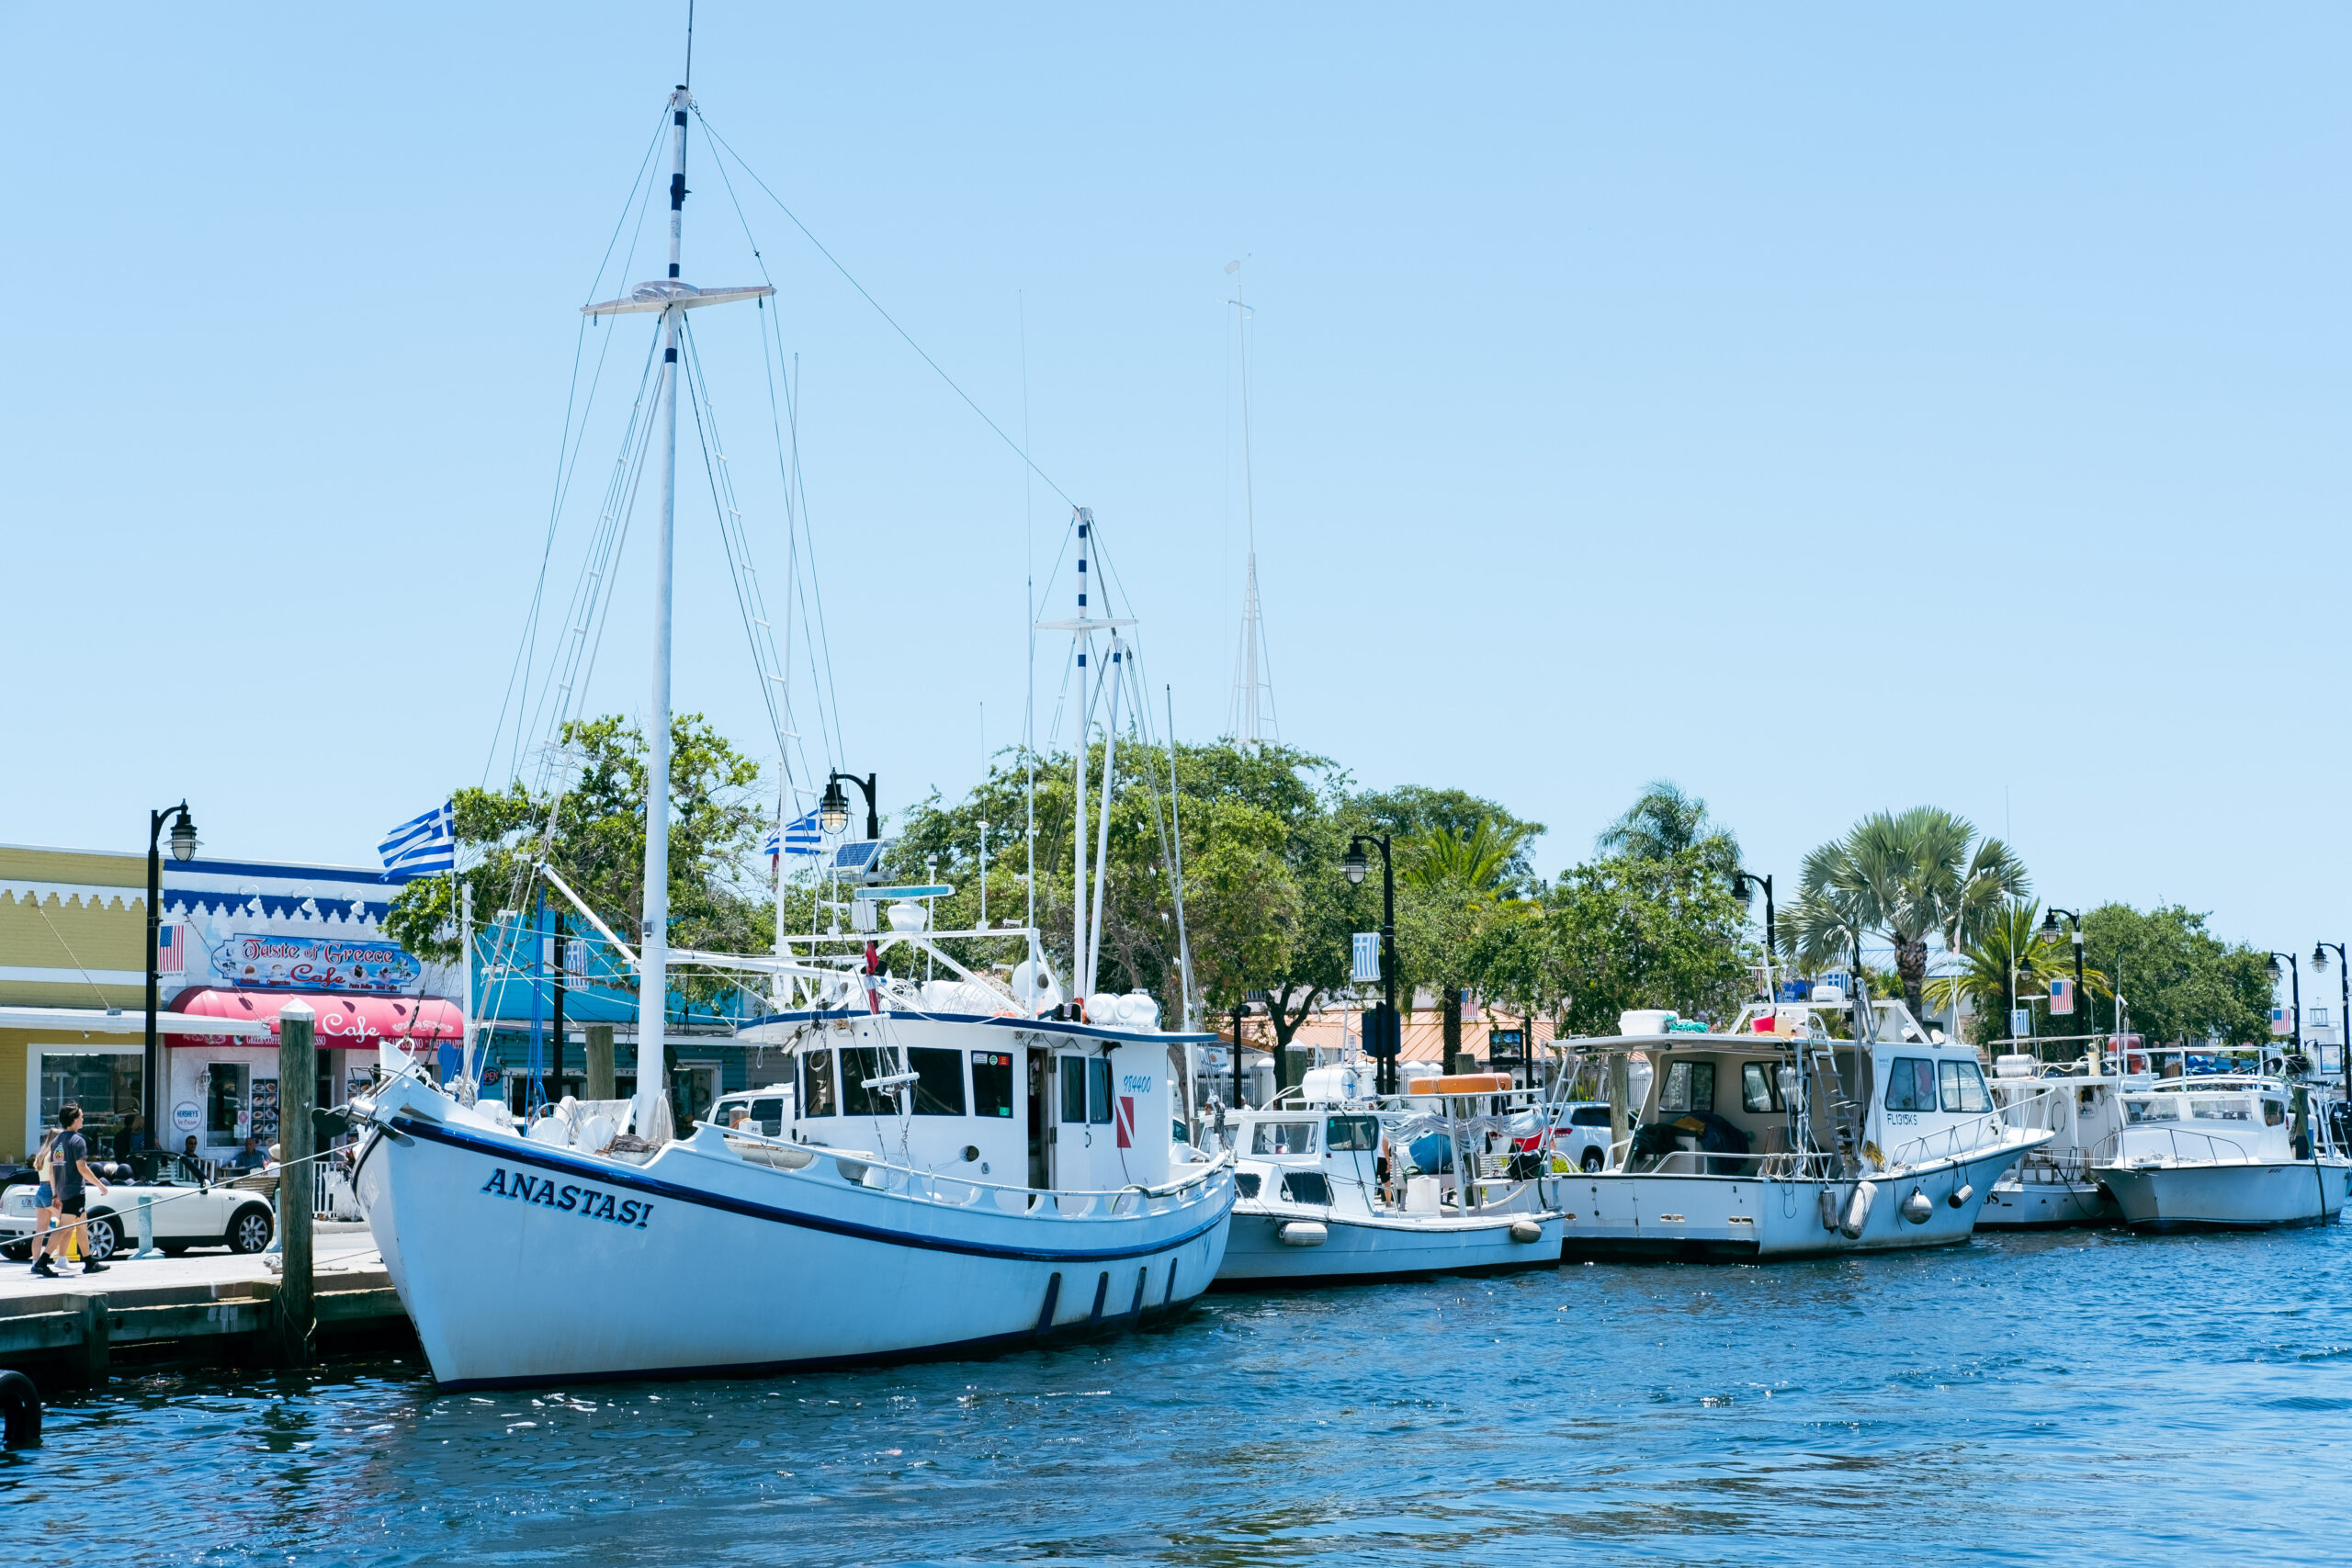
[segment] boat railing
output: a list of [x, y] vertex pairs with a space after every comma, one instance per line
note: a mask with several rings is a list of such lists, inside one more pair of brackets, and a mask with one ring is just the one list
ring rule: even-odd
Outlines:
[[1830, 1179], [1840, 1173], [1837, 1156], [1824, 1151], [1795, 1152], [1782, 1151], [1746, 1154], [1679, 1148], [1661, 1154], [1652, 1165], [1635, 1175], [1680, 1175], [1747, 1176], [1758, 1179]]
[[1890, 1151], [1886, 1159], [1887, 1169], [1897, 1170], [1933, 1161], [1952, 1158], [1999, 1145], [2010, 1131], [2048, 1131], [2044, 1128], [2025, 1128], [2007, 1122], [2000, 1111], [1980, 1114], [1939, 1131], [1905, 1141]]
[[[2122, 1166], [2127, 1134], [2134, 1145], [2154, 1144], [2160, 1134], [2169, 1153], [2155, 1158], [2154, 1163], [2178, 1165], [2234, 1164], [2258, 1163], [2240, 1141], [2224, 1135], [2169, 1125], [2141, 1122], [2109, 1134], [2092, 1149], [2092, 1162], [2098, 1165]], [[2136, 1152], [2131, 1156], [2134, 1164], [2145, 1162], [2148, 1157]], [[2184, 1148], [2183, 1139], [2193, 1141]]]
[[[956, 1207], [990, 1205], [1006, 1213], [1067, 1218], [1131, 1218], [1138, 1214], [1173, 1212], [1196, 1201], [1213, 1177], [1235, 1162], [1230, 1152], [1173, 1181], [1155, 1186], [1136, 1183], [1112, 1190], [1042, 1190], [973, 1179], [894, 1163], [864, 1151], [838, 1150], [739, 1128], [729, 1130], [707, 1128], [705, 1132], [736, 1157], [794, 1174], [828, 1167], [844, 1183]], [[684, 1143], [704, 1147], [701, 1134]]]

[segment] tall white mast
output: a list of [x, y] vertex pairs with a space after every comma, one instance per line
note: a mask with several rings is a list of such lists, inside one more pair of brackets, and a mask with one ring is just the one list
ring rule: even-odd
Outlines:
[[660, 525], [655, 552], [652, 660], [648, 726], [649, 757], [639, 978], [639, 1068], [634, 1126], [647, 1128], [655, 1100], [666, 1091], [662, 1072], [666, 997], [666, 947], [671, 752], [671, 690], [680, 325], [684, 310], [696, 306], [763, 297], [775, 291], [767, 286], [699, 289], [680, 281], [687, 120], [694, 100], [683, 84], [670, 96], [673, 125], [667, 276], [637, 286], [627, 298], [582, 307], [589, 315], [660, 312], [663, 355], [660, 394], [664, 420]]
[[1071, 987], [1076, 997], [1086, 995], [1093, 971], [1089, 935], [1086, 783], [1091, 724], [1089, 660], [1092, 635], [1099, 631], [1115, 632], [1136, 624], [1130, 618], [1092, 616], [1089, 604], [1088, 549], [1094, 525], [1091, 510], [1081, 507], [1076, 509], [1079, 538], [1078, 614], [1073, 619], [1037, 623], [1037, 629], [1068, 631], [1077, 638], [1078, 683], [1072, 928], [1073, 935]]
[[[1240, 299], [1241, 288], [1237, 276], [1234, 299], [1238, 334], [1245, 481], [1246, 557], [1244, 600], [1239, 648], [1237, 654], [1229, 728], [1236, 739], [1254, 747], [1264, 738], [1265, 725], [1273, 718], [1271, 680], [1265, 670], [1265, 656], [1254, 547], [1254, 479], [1250, 425], [1248, 329], [1254, 313]], [[1227, 274], [1238, 274], [1239, 261], [1227, 264]]]

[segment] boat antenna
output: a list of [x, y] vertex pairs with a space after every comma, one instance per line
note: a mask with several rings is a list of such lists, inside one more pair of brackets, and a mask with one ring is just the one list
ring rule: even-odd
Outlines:
[[1241, 261], [1229, 262], [1225, 272], [1235, 278], [1232, 304], [1236, 311], [1239, 358], [1246, 530], [1245, 584], [1239, 646], [1236, 660], [1229, 730], [1237, 740], [1254, 749], [1262, 741], [1265, 728], [1270, 722], [1279, 733], [1266, 658], [1254, 547], [1254, 480], [1250, 422], [1248, 336], [1254, 311], [1243, 302], [1239, 271]]
[[694, 30], [694, 0], [688, 0], [685, 34], [685, 56], [681, 92], [690, 88], [691, 75], [692, 46]]

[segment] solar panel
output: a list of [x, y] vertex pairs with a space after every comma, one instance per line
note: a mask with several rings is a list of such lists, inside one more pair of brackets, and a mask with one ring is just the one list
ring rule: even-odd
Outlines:
[[878, 874], [881, 855], [896, 840], [882, 840], [852, 842], [840, 845], [835, 852], [834, 869], [842, 875], [853, 878], [863, 878]]

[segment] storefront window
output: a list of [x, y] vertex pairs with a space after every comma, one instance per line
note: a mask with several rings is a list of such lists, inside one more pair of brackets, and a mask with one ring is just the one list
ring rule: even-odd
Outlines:
[[248, 1068], [244, 1064], [213, 1063], [209, 1067], [209, 1082], [206, 1094], [208, 1142], [232, 1141], [240, 1136], [240, 1122], [246, 1116]]
[[43, 1052], [40, 1057], [40, 1119], [43, 1128], [55, 1127], [60, 1109], [68, 1102], [81, 1107], [85, 1117], [84, 1134], [96, 1153], [102, 1144], [109, 1149], [125, 1118], [141, 1111], [143, 1084], [143, 1058], [138, 1052], [74, 1055]]

